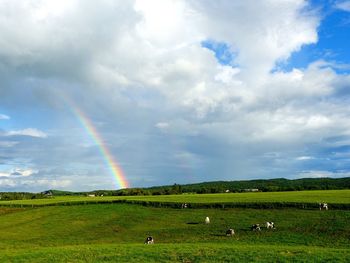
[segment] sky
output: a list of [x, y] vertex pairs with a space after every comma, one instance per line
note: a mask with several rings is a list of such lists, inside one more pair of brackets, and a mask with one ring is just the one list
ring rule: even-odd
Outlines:
[[50, 189], [78, 191], [193, 183], [206, 181], [287, 178], [349, 177], [350, 170], [350, 0], [309, 1], [297, 0], [217, 0], [100, 0], [50, 0], [0, 0], [0, 191], [25, 191], [38, 192]]

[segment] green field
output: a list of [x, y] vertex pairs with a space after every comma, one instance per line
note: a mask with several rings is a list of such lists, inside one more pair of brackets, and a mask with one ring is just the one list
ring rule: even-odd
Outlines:
[[72, 204], [86, 202], [84, 203], [109, 202], [120, 200], [139, 201], [160, 202], [208, 204], [213, 203], [237, 203], [282, 202], [313, 203], [326, 202], [329, 204], [350, 204], [350, 190], [316, 190], [314, 191], [301, 191], [277, 192], [238, 193], [212, 194], [192, 194], [148, 196], [116, 196], [94, 197], [72, 196], [60, 196], [44, 199], [22, 200], [4, 201], [0, 201], [0, 205], [38, 205], [63, 204], [67, 203]]
[[[212, 209], [185, 209], [161, 208], [120, 203], [111, 204], [69, 205], [34, 207], [0, 207], [0, 262], [327, 262], [347, 262], [350, 257], [350, 210], [336, 210], [320, 211], [316, 209], [250, 209], [246, 208]], [[232, 202], [232, 198], [240, 197], [239, 203], [244, 199], [253, 202], [270, 200], [274, 202], [273, 196], [278, 196], [288, 201], [304, 197], [303, 202], [315, 202], [318, 197], [320, 201], [344, 203], [349, 199], [349, 191], [331, 191], [301, 192], [275, 193], [257, 193], [214, 195], [197, 195], [130, 197], [121, 197], [126, 199], [141, 198], [154, 198], [159, 201], [188, 202]], [[267, 221], [274, 221], [276, 225], [275, 231], [263, 228], [261, 232], [253, 232], [248, 228], [253, 224], [258, 223], [262, 224]], [[100, 199], [102, 197], [90, 198], [71, 198], [64, 197], [43, 200], [49, 202]], [[151, 234], [155, 240], [155, 245], [143, 245], [144, 239]], [[236, 233], [235, 237], [227, 237], [224, 232], [230, 227], [234, 228]], [[212, 221], [209, 225], [204, 225], [204, 219], [208, 215]], [[42, 200], [27, 200], [32, 203], [43, 202]], [[12, 205], [20, 201], [11, 201]], [[108, 196], [102, 200], [109, 200]], [[261, 194], [261, 199], [257, 198]]]

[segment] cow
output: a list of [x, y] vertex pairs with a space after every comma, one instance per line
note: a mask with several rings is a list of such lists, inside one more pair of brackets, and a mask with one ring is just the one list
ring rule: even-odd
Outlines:
[[210, 222], [210, 221], [209, 217], [206, 217], [205, 220], [205, 224], [209, 224]]
[[254, 224], [251, 226], [251, 230], [254, 231], [261, 231], [260, 225], [258, 224]]
[[275, 227], [274, 222], [266, 222], [266, 228], [269, 229], [275, 229]]
[[189, 206], [185, 203], [184, 202], [181, 206], [182, 209], [184, 209], [188, 207]]
[[233, 236], [235, 234], [234, 229], [231, 228], [226, 231], [226, 236]]
[[148, 236], [145, 241], [145, 244], [154, 244], [154, 240], [152, 236]]
[[328, 204], [326, 203], [319, 203], [319, 208], [320, 210], [325, 209], [323, 210], [328, 210]]

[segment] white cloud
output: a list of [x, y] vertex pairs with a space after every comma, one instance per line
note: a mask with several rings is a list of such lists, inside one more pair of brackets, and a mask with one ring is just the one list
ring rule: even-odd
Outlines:
[[136, 0], [134, 6], [135, 10], [140, 14], [142, 18], [136, 26], [136, 31], [139, 36], [148, 41], [153, 45], [155, 45], [163, 51], [166, 51], [170, 49], [182, 47], [187, 44], [191, 44], [192, 42], [201, 40], [201, 34], [194, 26], [194, 22], [198, 22], [200, 14], [189, 6], [188, 2], [184, 1], [168, 1], [148, 0], [150, 1]]
[[26, 191], [36, 189], [33, 191], [41, 191], [49, 189], [68, 189], [66, 188], [72, 185], [72, 181], [67, 179], [61, 180], [51, 179], [53, 180], [47, 179], [34, 179], [28, 180], [30, 179], [16, 178], [7, 178], [5, 179], [1, 179], [0, 182], [0, 187], [3, 189], [25, 189]]
[[0, 177], [26, 177], [31, 176], [38, 173], [38, 170], [27, 168], [15, 168], [10, 171], [4, 171], [0, 172]]
[[38, 173], [38, 170], [31, 169], [27, 169], [17, 168], [15, 169], [11, 172], [10, 176], [21, 176], [25, 177], [30, 176], [34, 174]]
[[[156, 89], [180, 107], [194, 108], [197, 114], [201, 118], [221, 107], [237, 107], [226, 103], [232, 100], [250, 104], [254, 102], [255, 92], [259, 92], [261, 84], [277, 61], [286, 59], [303, 45], [316, 42], [319, 17], [302, 9], [307, 5], [304, 1], [262, 1], [258, 4], [254, 1], [235, 2], [231, 1], [216, 3], [197, 1], [158, 1], [152, 0], [131, 2], [117, 1], [115, 3], [105, 2], [97, 4], [77, 1], [70, 4], [48, 3], [44, 2], [33, 4], [29, 2], [18, 4], [7, 2], [7, 13], [6, 28], [12, 28], [11, 32], [0, 27], [2, 38], [0, 45], [5, 60], [14, 63], [16, 67], [29, 65], [37, 75], [49, 75], [66, 79], [72, 78], [89, 83], [96, 83], [99, 90], [101, 85], [124, 87], [140, 86], [150, 89]], [[219, 66], [212, 53], [199, 45], [207, 38], [225, 42], [237, 50], [237, 62], [241, 67]], [[53, 38], [58, 41], [46, 41]], [[22, 32], [32, 32], [30, 35]], [[40, 22], [43, 18], [45, 23]]]
[[0, 177], [6, 177], [10, 176], [11, 173], [4, 172], [0, 172]]
[[267, 95], [272, 99], [276, 99], [288, 101], [292, 99], [307, 98], [307, 97], [315, 99], [330, 95], [336, 90], [336, 82], [340, 79], [332, 68], [332, 65], [323, 61], [317, 61], [310, 64], [305, 70], [299, 69], [294, 69], [289, 72], [283, 72], [279, 71], [271, 74], [263, 87]]
[[10, 179], [1, 179], [0, 181], [0, 185], [2, 188], [7, 187], [16, 187], [18, 184], [16, 180]]
[[300, 156], [296, 158], [296, 160], [300, 161], [311, 160], [315, 158], [311, 156], [310, 156]]
[[[44, 189], [59, 189], [66, 188], [72, 185], [72, 181], [67, 179], [61, 180], [40, 179], [39, 179], [38, 180], [34, 180], [31, 182], [34, 182]], [[32, 181], [27, 181], [30, 182]]]
[[47, 134], [42, 131], [39, 130], [34, 128], [26, 128], [28, 129], [19, 130], [15, 130], [6, 132], [6, 136], [26, 136], [42, 138], [47, 138]]
[[[285, 72], [275, 67], [306, 45], [318, 42], [317, 32], [321, 17], [317, 12], [310, 11], [307, 1], [300, 0], [232, 1], [165, 0], [115, 1], [1, 1], [0, 6], [0, 76], [6, 76], [10, 85], [0, 85], [0, 101], [19, 101], [15, 108], [45, 106], [60, 120], [52, 125], [54, 136], [30, 146], [17, 143], [15, 153], [4, 150], [1, 155], [12, 154], [11, 158], [26, 158], [40, 167], [65, 163], [75, 172], [98, 158], [89, 137], [80, 135], [76, 119], [59, 98], [57, 90], [72, 97], [94, 122], [101, 121], [98, 130], [117, 157], [133, 160], [134, 171], [130, 177], [144, 169], [144, 163], [161, 163], [165, 168], [175, 161], [193, 163], [205, 170], [219, 170], [229, 178], [234, 168], [243, 175], [271, 174], [267, 168], [254, 158], [267, 152], [280, 154], [274, 158], [273, 167], [280, 172], [286, 165], [277, 162], [283, 159], [294, 159], [284, 156], [298, 148], [314, 145], [321, 147], [326, 138], [339, 135], [350, 135], [348, 100], [337, 97], [347, 93], [350, 82], [349, 74], [337, 74], [338, 64], [320, 60], [305, 67]], [[202, 46], [201, 42], [209, 40], [226, 44], [234, 53], [232, 65], [220, 65], [212, 51]], [[34, 128], [1, 132], [9, 136], [21, 135], [42, 138], [49, 137], [38, 125]], [[62, 187], [74, 187], [80, 183], [72, 180], [70, 185], [62, 179]], [[45, 177], [41, 181], [43, 186], [54, 185], [53, 181]], [[14, 146], [13, 142], [1, 142], [2, 148]], [[296, 160], [307, 160], [306, 152]], [[153, 134], [155, 128], [167, 132]], [[0, 119], [6, 119], [7, 115], [0, 115]], [[174, 149], [169, 149], [169, 139]], [[90, 147], [80, 147], [83, 142]], [[92, 182], [91, 177], [86, 177], [87, 182]], [[56, 177], [64, 178], [59, 172]], [[159, 140], [162, 135], [167, 140]]]
[[[204, 1], [192, 1], [199, 10], [204, 14], [202, 23], [211, 38], [228, 43], [239, 51], [237, 59], [237, 62], [246, 69], [247, 78], [254, 76], [255, 79], [261, 80], [261, 74], [270, 70], [274, 65], [276, 61], [285, 59], [289, 57], [291, 53], [300, 49], [302, 45], [313, 43], [317, 42], [317, 28], [319, 21], [318, 17], [305, 11], [306, 1], [299, 0], [297, 1], [255, 1], [226, 1], [221, 3]], [[259, 73], [259, 77], [254, 75]]]
[[337, 1], [335, 5], [336, 8], [344, 11], [350, 12], [350, 1], [346, 0], [344, 1]]
[[165, 122], [160, 122], [156, 124], [155, 127], [161, 130], [165, 130], [169, 128], [170, 124], [169, 126], [169, 123]]
[[10, 117], [4, 114], [0, 114], [0, 120], [6, 120], [10, 119]]
[[242, 82], [236, 79], [236, 75], [238, 75], [240, 71], [241, 70], [237, 67], [225, 66], [220, 65], [218, 66], [219, 70], [218, 73], [214, 78], [215, 80], [220, 81], [225, 84], [229, 84], [230, 85], [234, 83], [235, 84], [237, 84], [234, 86], [238, 86], [242, 84]]
[[322, 178], [326, 177], [335, 178], [348, 177], [350, 176], [350, 172], [346, 172], [340, 171], [341, 172], [336, 172], [321, 170], [313, 170], [309, 171], [304, 171], [300, 173], [297, 177], [300, 178]]

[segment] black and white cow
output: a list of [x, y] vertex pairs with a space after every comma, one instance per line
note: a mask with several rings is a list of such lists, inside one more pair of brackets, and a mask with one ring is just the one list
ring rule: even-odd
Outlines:
[[226, 231], [226, 236], [233, 236], [235, 234], [234, 229], [231, 228]]
[[275, 227], [274, 222], [266, 222], [266, 228], [269, 229], [275, 229]]
[[184, 209], [188, 207], [189, 206], [185, 203], [184, 202], [181, 206], [182, 209]]
[[152, 236], [148, 236], [145, 241], [145, 244], [154, 244], [154, 240]]
[[326, 203], [319, 203], [319, 208], [320, 210], [325, 209], [323, 210], [328, 210], [328, 204]]
[[255, 224], [251, 226], [251, 230], [254, 231], [261, 231], [260, 225], [259, 224]]

